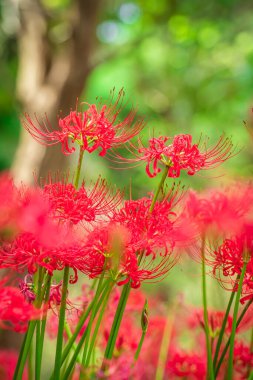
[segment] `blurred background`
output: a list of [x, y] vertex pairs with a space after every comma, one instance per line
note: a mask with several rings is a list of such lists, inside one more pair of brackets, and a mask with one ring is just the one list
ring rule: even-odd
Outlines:
[[[117, 92], [124, 86], [127, 101], [126, 112], [134, 105], [148, 124], [143, 132], [144, 138], [150, 135], [171, 135], [181, 133], [191, 133], [198, 142], [200, 134], [210, 136], [210, 143], [216, 141], [223, 132], [232, 137], [239, 154], [213, 173], [189, 178], [184, 177], [182, 181], [194, 188], [200, 188], [237, 179], [246, 179], [252, 176], [253, 146], [250, 131], [252, 127], [251, 108], [253, 104], [253, 6], [251, 0], [214, 0], [210, 1], [194, 0], [132, 0], [0, 0], [0, 171], [11, 169], [17, 182], [33, 183], [33, 172], [44, 177], [49, 170], [67, 170], [75, 167], [76, 157], [67, 162], [59, 147], [44, 148], [33, 141], [20, 125], [20, 116], [24, 112], [41, 115], [46, 113], [53, 126], [57, 126], [57, 115], [67, 115], [71, 107], [75, 108], [77, 100], [92, 103], [98, 96], [106, 100], [114, 86]], [[94, 155], [86, 155], [84, 168], [86, 178], [96, 179], [100, 173], [111, 182], [128, 189], [133, 176], [132, 189], [134, 196], [141, 196], [155, 188], [158, 178], [148, 180], [143, 166], [132, 170], [122, 171], [111, 170], [109, 162]], [[200, 291], [197, 287], [200, 282], [200, 273], [196, 273], [195, 263], [189, 262], [187, 268], [188, 281], [186, 285], [184, 269], [179, 264], [170, 274], [166, 282], [159, 284], [159, 291], [167, 300], [170, 294], [183, 292], [186, 299], [193, 304], [200, 304]], [[215, 307], [222, 307], [224, 295], [217, 298], [218, 285], [214, 284], [208, 288]], [[157, 292], [157, 287], [150, 287], [149, 292]]]
[[[251, 176], [252, 172], [252, 144], [243, 120], [251, 127], [251, 107], [253, 103], [253, 45], [252, 41], [253, 27], [252, 1], [248, 0], [214, 0], [207, 2], [199, 0], [144, 0], [128, 1], [114, 0], [1, 0], [0, 53], [0, 170], [12, 169], [17, 181], [32, 182], [34, 170], [42, 177], [49, 171], [71, 167], [60, 152], [60, 147], [45, 149], [33, 141], [20, 129], [20, 115], [25, 111], [32, 115], [35, 111], [39, 115], [47, 114], [53, 126], [57, 124], [57, 115], [67, 115], [71, 107], [75, 108], [77, 99], [91, 103], [98, 97], [108, 99], [110, 90], [115, 87], [117, 91], [124, 87], [126, 93], [127, 107], [136, 106], [147, 123], [143, 135], [158, 134], [192, 133], [198, 141], [200, 134], [209, 136], [212, 142], [224, 132], [230, 136], [242, 152], [208, 178], [208, 182], [226, 181], [226, 177], [234, 178]], [[112, 182], [120, 182], [121, 186], [129, 186], [130, 176], [135, 176], [134, 190], [137, 195], [154, 187], [157, 179], [148, 182], [143, 167], [130, 171], [111, 171], [108, 162], [93, 155], [87, 158], [86, 176], [95, 178], [100, 172]], [[190, 186], [197, 187], [206, 186], [207, 180], [196, 175]]]

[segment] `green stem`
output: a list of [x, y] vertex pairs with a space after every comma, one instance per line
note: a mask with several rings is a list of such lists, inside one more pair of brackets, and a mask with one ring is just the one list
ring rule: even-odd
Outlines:
[[[33, 320], [29, 322], [28, 327], [22, 346], [18, 360], [13, 378], [13, 380], [21, 380], [23, 376], [23, 373], [28, 354], [31, 346], [32, 340], [36, 326], [37, 322], [37, 320]], [[40, 266], [36, 274], [37, 281], [36, 287], [37, 293], [36, 298], [34, 304], [35, 308], [40, 309], [42, 302], [43, 297], [43, 293], [41, 289], [43, 278], [44, 273], [44, 269]]]
[[130, 281], [125, 285], [124, 285], [118, 305], [114, 318], [114, 319], [110, 333], [105, 352], [104, 359], [110, 359], [112, 358], [115, 345], [123, 315], [126, 305], [127, 301], [131, 288], [131, 283]]
[[82, 146], [80, 146], [79, 156], [78, 161], [77, 169], [74, 183], [75, 188], [78, 188], [80, 176], [82, 164], [83, 159], [84, 151], [82, 148]]
[[[104, 284], [101, 284], [98, 302], [96, 304], [95, 301], [95, 297], [88, 307], [85, 312], [81, 317], [79, 321], [76, 329], [72, 336], [68, 342], [63, 352], [61, 363], [62, 366], [68, 356], [70, 351], [73, 347], [74, 342], [76, 339], [82, 328], [92, 309], [95, 308], [97, 314], [103, 299], [106, 293], [107, 289], [105, 289], [107, 284], [107, 280]], [[74, 354], [69, 364], [63, 377], [64, 378], [69, 379], [70, 374], [71, 374], [76, 362], [78, 358], [79, 353], [86, 338], [87, 332], [87, 328], [86, 328], [78, 344], [75, 349]], [[54, 379], [50, 376], [50, 380]], [[98, 286], [99, 288], [99, 283]]]
[[65, 314], [66, 307], [67, 293], [68, 284], [69, 276], [69, 266], [66, 266], [64, 270], [63, 280], [62, 293], [60, 309], [59, 323], [58, 330], [56, 349], [55, 361], [54, 372], [54, 380], [59, 380], [60, 376], [61, 360], [62, 353], [63, 339], [64, 328]]
[[16, 370], [14, 375], [13, 380], [22, 380], [23, 374], [24, 369], [26, 361], [30, 348], [32, 340], [36, 325], [37, 321], [33, 321], [35, 320], [29, 322], [27, 333], [25, 339], [25, 343], [24, 348], [22, 352], [22, 356], [20, 361], [19, 362], [19, 366], [16, 367]]
[[167, 177], [169, 169], [169, 166], [165, 166], [163, 174], [155, 194], [152, 200], [152, 202], [150, 206], [149, 212], [152, 213], [154, 209], [155, 205], [156, 202], [160, 192], [163, 187], [165, 181]]
[[227, 323], [228, 318], [233, 301], [234, 300], [235, 292], [232, 292], [230, 297], [229, 300], [225, 314], [222, 324], [218, 339], [216, 346], [216, 348], [213, 363], [214, 369], [216, 366], [217, 362], [221, 345], [225, 330]]
[[[65, 320], [64, 328], [66, 333], [68, 337], [68, 339], [71, 339], [72, 335], [71, 330], [67, 322]], [[71, 348], [74, 352], [75, 351], [77, 346], [74, 342]], [[81, 363], [81, 358], [78, 358], [77, 361]]]
[[253, 380], [253, 370], [250, 374], [250, 375], [248, 379], [249, 380]]
[[[253, 351], [253, 328], [251, 328], [251, 332], [250, 345], [250, 352], [252, 355]], [[248, 366], [247, 373], [247, 377], [249, 377], [251, 369], [251, 363], [249, 363]]]
[[206, 377], [212, 380], [214, 380], [214, 372], [213, 367], [212, 356], [210, 340], [210, 334], [208, 316], [207, 300], [206, 279], [205, 258], [205, 239], [203, 236], [202, 241], [202, 245], [201, 249], [202, 257], [202, 296], [203, 302], [204, 324], [206, 340], [207, 358], [208, 377]]
[[[93, 307], [97, 307], [96, 306], [94, 303], [94, 298], [85, 311], [81, 316], [75, 330], [64, 349], [62, 356], [61, 363], [61, 365], [63, 365], [71, 350], [75, 341], [81, 330], [91, 311]], [[102, 288], [99, 302], [100, 304], [102, 297], [103, 299], [104, 293], [103, 293], [105, 286], [106, 288], [106, 283], [105, 283]], [[53, 379], [53, 376], [51, 376], [50, 379], [51, 380]], [[77, 353], [78, 355], [79, 353], [80, 349]]]
[[[45, 330], [46, 326], [47, 314], [47, 310], [46, 310], [41, 322], [41, 324], [39, 322], [37, 325], [37, 330], [39, 329], [40, 325], [41, 325], [41, 329], [39, 332], [38, 337], [39, 335], [39, 340], [37, 340], [37, 335], [36, 338], [36, 357], [35, 376], [35, 380], [40, 380], [41, 370], [42, 358], [44, 342]], [[44, 297], [45, 304], [47, 304], [49, 299], [51, 282], [52, 276], [49, 274], [47, 274], [47, 278], [45, 284], [44, 291], [45, 289], [45, 299]]]
[[[86, 336], [86, 340], [83, 353], [82, 361], [82, 365], [84, 366], [88, 348], [91, 331], [92, 326], [94, 319], [96, 315], [96, 309], [94, 308], [93, 307], [88, 325], [86, 329], [87, 331]], [[103, 282], [105, 272], [104, 270], [99, 281], [94, 299], [94, 303], [96, 304], [99, 298]]]
[[62, 380], [68, 380], [70, 379], [70, 375], [72, 372], [74, 368], [75, 364], [77, 360], [77, 358], [85, 340], [87, 335], [87, 329], [86, 329], [83, 334], [80, 340], [79, 341], [73, 356], [65, 372], [63, 378], [62, 376]]
[[242, 289], [243, 281], [247, 266], [247, 262], [244, 262], [239, 281], [238, 288], [236, 295], [236, 298], [234, 308], [233, 318], [231, 335], [230, 336], [230, 348], [227, 373], [227, 378], [228, 380], [232, 380], [233, 376], [233, 366], [234, 346], [235, 336], [236, 332], [237, 318], [239, 307], [239, 305], [241, 294]]
[[158, 359], [158, 363], [156, 369], [155, 380], [162, 380], [164, 377], [164, 373], [165, 371], [168, 354], [169, 347], [170, 345], [171, 335], [174, 322], [175, 314], [176, 310], [174, 305], [172, 313], [171, 311], [170, 311], [167, 316], [166, 323], [164, 328], [160, 347]]
[[33, 367], [32, 362], [33, 358], [32, 357], [33, 355], [32, 344], [29, 352], [28, 355], [28, 380], [33, 380]]
[[136, 351], [135, 354], [134, 358], [135, 362], [138, 360], [142, 347], [144, 340], [144, 339], [146, 335], [147, 330], [145, 331], [146, 330], [142, 331], [142, 335], [140, 340]]
[[[85, 340], [87, 335], [88, 329], [86, 328], [82, 336], [77, 345], [73, 356], [67, 368], [65, 374], [64, 372], [63, 380], [68, 380], [74, 368], [77, 358]], [[103, 301], [102, 301], [106, 295], [107, 291], [107, 287], [105, 290], [103, 285], [101, 292], [100, 293], [100, 298], [99, 298], [97, 303], [93, 302], [92, 305], [93, 305], [93, 309], [95, 309], [95, 313], [97, 314], [101, 305]], [[104, 285], [108, 285], [106, 281]]]
[[89, 366], [90, 360], [95, 344], [98, 332], [101, 325], [102, 319], [104, 315], [106, 307], [108, 303], [109, 298], [113, 287], [114, 286], [114, 282], [112, 282], [109, 286], [102, 308], [98, 318], [96, 324], [93, 334], [89, 349], [89, 350], [85, 364], [86, 369]]
[[[224, 349], [223, 350], [216, 368], [215, 371], [215, 376], [217, 377], [219, 370], [223, 362], [228, 349], [230, 344], [230, 336], [226, 344]], [[253, 299], [252, 299], [248, 301], [248, 302], [245, 306], [240, 315], [237, 321], [236, 327], [237, 329], [241, 322], [249, 307], [253, 301]]]

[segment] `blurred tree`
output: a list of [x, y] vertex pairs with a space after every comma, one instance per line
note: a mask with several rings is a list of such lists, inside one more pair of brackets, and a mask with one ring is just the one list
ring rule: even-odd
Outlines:
[[[83, 89], [91, 68], [90, 59], [95, 37], [98, 13], [101, 0], [77, 0], [61, 2], [54, 1], [50, 2], [35, 0], [18, 0], [17, 2], [20, 25], [18, 44], [19, 48], [19, 66], [17, 76], [17, 95], [23, 109], [31, 115], [35, 113], [42, 114], [46, 113], [53, 126], [59, 110], [64, 114], [68, 113], [70, 107], [75, 104]], [[35, 143], [27, 133], [21, 131], [21, 138], [13, 165], [14, 176], [27, 182], [31, 182], [33, 172], [35, 167], [39, 176], [47, 173], [49, 169], [53, 171], [59, 170], [64, 166], [65, 157], [61, 154], [59, 145], [48, 149]]]
[[[22, 109], [30, 113], [47, 114], [53, 124], [60, 109], [65, 114], [74, 106], [83, 86], [88, 102], [97, 96], [106, 97], [112, 87], [120, 88], [124, 86], [133, 104], [137, 103], [140, 111], [156, 134], [193, 133], [197, 139], [200, 133], [208, 134], [212, 139], [222, 132], [232, 135], [235, 142], [247, 148], [236, 159], [237, 166], [232, 159], [226, 166], [230, 175], [251, 175], [252, 148], [248, 145], [248, 136], [242, 122], [246, 118], [252, 99], [253, 73], [253, 47], [251, 43], [253, 31], [252, 0], [215, 0], [208, 2], [197, 0], [178, 1], [174, 0], [100, 0], [101, 6], [99, 12], [99, 1], [90, 1], [64, 0], [44, 0], [39, 1], [2, 0], [0, 6], [4, 11], [1, 18], [7, 20], [0, 31], [0, 74], [3, 78], [0, 88], [0, 108], [6, 110], [0, 114], [1, 131], [5, 137], [0, 142], [0, 167], [9, 167], [17, 139], [17, 112], [13, 112], [13, 85], [16, 75], [16, 34], [9, 32], [15, 23], [19, 25], [19, 57], [18, 91]], [[47, 151], [27, 141], [23, 134], [21, 141], [25, 141], [18, 150], [14, 165], [15, 171], [23, 178], [42, 163], [41, 173], [45, 173], [50, 166], [49, 157], [53, 158], [53, 170], [63, 163], [64, 157], [55, 156], [55, 147]], [[91, 173], [97, 174], [95, 167], [112, 177], [113, 183], [121, 172], [109, 172], [104, 160], [98, 162], [94, 154], [91, 159], [87, 156]], [[84, 49], [75, 50], [78, 30], [81, 31], [80, 22], [82, 18]], [[141, 189], [144, 181], [143, 171], [137, 169], [137, 180]], [[68, 89], [69, 83], [78, 79], [77, 94]], [[84, 15], [75, 11], [82, 4]], [[70, 68], [75, 63], [81, 70]], [[125, 174], [123, 183], [130, 183]], [[12, 10], [9, 4], [15, 4]]]

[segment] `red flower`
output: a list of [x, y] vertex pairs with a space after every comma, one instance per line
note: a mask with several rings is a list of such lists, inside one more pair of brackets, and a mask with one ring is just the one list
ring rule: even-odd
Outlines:
[[103, 218], [115, 209], [122, 199], [121, 191], [117, 191], [112, 195], [111, 189], [107, 187], [105, 180], [104, 181], [100, 177], [91, 189], [85, 187], [84, 182], [78, 190], [72, 184], [60, 182], [48, 184], [44, 186], [44, 191], [50, 202], [52, 209], [53, 216], [60, 220], [69, 221], [74, 224], [76, 224], [81, 221], [85, 221], [92, 222], [99, 216]]
[[6, 329], [14, 329], [15, 331], [22, 332], [26, 331], [27, 326], [29, 321], [33, 319], [39, 319], [41, 311], [34, 308], [34, 306], [27, 302], [19, 289], [15, 287], [11, 286], [7, 286], [3, 283], [7, 280], [3, 280], [0, 284], [0, 324], [1, 328]]
[[240, 341], [235, 341], [234, 356], [234, 365], [236, 373], [240, 374], [241, 375], [240, 379], [247, 379], [249, 374], [249, 372], [253, 367], [253, 354], [251, 351], [249, 346], [248, 346], [244, 343]]
[[204, 380], [206, 377], [206, 367], [205, 360], [204, 356], [192, 353], [185, 353], [181, 351], [177, 351], [172, 355], [171, 355], [167, 363], [167, 369], [169, 378], [172, 376], [176, 376], [180, 378], [186, 378], [190, 380]]
[[[15, 370], [18, 359], [18, 353], [12, 350], [2, 350], [4, 349], [0, 350], [0, 380], [12, 380], [14, 375]], [[27, 368], [26, 366], [23, 374], [22, 379], [23, 380], [27, 380], [28, 378], [27, 372]]]
[[18, 198], [18, 192], [16, 188], [13, 183], [12, 178], [6, 173], [2, 173], [0, 176], [0, 230], [10, 228], [10, 227], [15, 228], [17, 221], [16, 219], [18, 214], [19, 209]]
[[252, 209], [253, 193], [253, 189], [251, 184], [236, 183], [228, 188], [226, 188], [222, 191], [214, 189], [203, 194], [198, 194], [193, 191], [189, 191], [186, 201], [186, 205], [184, 213], [184, 218], [190, 219], [191, 222], [196, 225], [201, 235], [210, 232], [226, 233], [230, 236], [238, 233], [242, 230], [245, 223], [250, 214]]
[[137, 147], [132, 144], [129, 144], [129, 149], [136, 158], [124, 158], [116, 152], [112, 152], [111, 156], [117, 163], [126, 162], [138, 162], [143, 161], [147, 162], [146, 171], [149, 177], [155, 177], [161, 170], [160, 163], [168, 167], [168, 177], [179, 177], [182, 170], [186, 170], [188, 175], [193, 175], [198, 171], [217, 167], [233, 155], [233, 145], [229, 138], [222, 136], [214, 146], [207, 148], [207, 142], [205, 141], [201, 144], [192, 144], [192, 136], [187, 134], [181, 134], [174, 137], [175, 138], [161, 136], [158, 138], [153, 138], [149, 140], [149, 146], [145, 147], [139, 138]]
[[[208, 310], [208, 322], [211, 334], [213, 337], [217, 337], [220, 331], [224, 317], [225, 313], [224, 311], [214, 310]], [[199, 327], [204, 328], [204, 322], [203, 309], [195, 309], [189, 318], [188, 320], [189, 328], [192, 329]], [[227, 334], [231, 333], [232, 323], [232, 318], [229, 314], [228, 318], [225, 331]]]
[[136, 116], [136, 111], [132, 109], [125, 118], [120, 119], [120, 114], [124, 107], [122, 105], [124, 93], [121, 89], [117, 98], [113, 104], [114, 92], [112, 93], [112, 97], [109, 105], [100, 105], [98, 109], [95, 104], [91, 105], [86, 103], [87, 109], [85, 112], [71, 111], [70, 114], [63, 118], [59, 118], [58, 130], [54, 130], [51, 126], [46, 116], [41, 123], [35, 114], [35, 120], [32, 120], [28, 114], [25, 114], [24, 125], [25, 129], [40, 143], [44, 145], [55, 145], [61, 142], [63, 154], [68, 155], [75, 151], [73, 144], [78, 143], [82, 150], [86, 150], [90, 153], [99, 148], [101, 149], [100, 156], [104, 156], [109, 148], [123, 144], [135, 136], [140, 132], [144, 125], [143, 121], [138, 118], [135, 122]]
[[142, 281], [151, 280], [164, 277], [175, 263], [177, 259], [177, 255], [172, 252], [177, 240], [178, 231], [174, 228], [174, 223], [177, 219], [176, 214], [171, 210], [173, 200], [165, 200], [162, 202], [157, 202], [152, 213], [149, 211], [151, 203], [151, 199], [147, 198], [143, 198], [135, 201], [126, 201], [123, 207], [119, 210], [115, 212], [111, 219], [111, 223], [104, 226], [95, 228], [87, 237], [87, 242], [83, 249], [83, 254], [85, 258], [81, 264], [85, 266], [81, 270], [91, 277], [96, 277], [101, 273], [105, 264], [105, 258], [107, 258], [105, 269], [114, 275], [119, 285], [121, 285], [131, 280], [131, 286], [135, 288], [140, 286]]
[[231, 284], [230, 289], [236, 292], [237, 288], [237, 283], [236, 276], [241, 274], [242, 269], [244, 262], [247, 262], [246, 272], [243, 281], [243, 287], [242, 294], [244, 295], [241, 300], [242, 303], [253, 297], [253, 230], [252, 225], [246, 225], [243, 233], [233, 238], [224, 240], [223, 244], [219, 246], [217, 250], [214, 251], [213, 268], [213, 273], [218, 276], [219, 281], [223, 284], [226, 283]]

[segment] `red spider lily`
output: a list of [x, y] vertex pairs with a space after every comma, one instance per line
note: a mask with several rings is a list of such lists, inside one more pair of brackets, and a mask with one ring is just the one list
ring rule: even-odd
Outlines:
[[122, 194], [117, 190], [113, 195], [111, 190], [103, 179], [99, 178], [92, 188], [86, 188], [84, 182], [78, 190], [70, 183], [56, 182], [58, 183], [52, 183], [45, 185], [43, 190], [51, 205], [52, 210], [51, 211], [54, 217], [62, 221], [69, 221], [75, 225], [81, 221], [85, 221], [89, 222], [94, 221], [99, 217], [103, 219], [113, 211], [122, 200]]
[[190, 380], [204, 380], [206, 377], [206, 366], [205, 359], [204, 355], [201, 355], [193, 353], [187, 353], [180, 351], [176, 351], [170, 357], [167, 363], [166, 367], [169, 378], [186, 378]]
[[15, 187], [11, 178], [7, 173], [0, 174], [0, 230], [9, 228], [16, 229], [17, 220], [16, 219], [19, 211], [18, 194], [17, 188]]
[[174, 138], [161, 136], [158, 138], [153, 138], [149, 140], [149, 146], [145, 147], [140, 139], [138, 141], [138, 147], [129, 142], [129, 150], [134, 157], [130, 158], [124, 158], [115, 151], [111, 154], [112, 160], [120, 164], [121, 163], [127, 162], [131, 163], [143, 161], [147, 162], [146, 172], [150, 178], [155, 177], [161, 170], [160, 164], [164, 165], [168, 167], [168, 177], [179, 177], [182, 170], [186, 170], [188, 175], [194, 175], [197, 171], [215, 168], [228, 159], [233, 156], [234, 152], [233, 145], [230, 139], [222, 136], [214, 146], [207, 148], [207, 141], [200, 142], [196, 144], [192, 144], [192, 136], [185, 134], [175, 135]]
[[36, 187], [37, 188], [23, 188], [20, 192], [20, 208], [17, 220], [19, 228], [22, 232], [27, 232], [32, 233], [37, 241], [45, 247], [50, 248], [56, 247], [63, 242], [65, 243], [73, 241], [73, 234], [71, 229], [67, 225], [59, 224], [52, 216], [52, 205], [41, 189]]
[[[126, 201], [123, 207], [114, 213], [109, 225], [98, 227], [92, 231], [88, 237], [84, 249], [84, 255], [87, 259], [84, 263], [83, 271], [91, 277], [96, 277], [101, 273], [105, 264], [107, 269], [115, 275], [120, 286], [131, 279], [131, 287], [139, 287], [142, 281], [151, 280], [164, 277], [176, 262], [177, 255], [172, 253], [177, 240], [177, 232], [174, 228], [174, 222], [177, 218], [175, 213], [171, 209], [171, 202], [167, 200], [161, 202], [157, 202], [152, 213], [149, 211], [151, 203], [151, 199], [147, 198], [143, 198], [136, 201]], [[119, 233], [114, 234], [119, 228]], [[115, 241], [117, 242], [115, 249]]]
[[243, 233], [236, 237], [229, 239], [225, 239], [223, 243], [214, 251], [213, 268], [213, 273], [218, 276], [219, 281], [223, 284], [226, 283], [232, 283], [232, 287], [231, 290], [236, 291], [237, 289], [237, 282], [235, 276], [241, 274], [243, 264], [246, 260], [247, 264], [246, 271], [243, 282], [243, 289], [242, 294], [246, 295], [242, 298], [241, 302], [245, 302], [247, 299], [251, 299], [253, 295], [253, 230], [252, 225], [246, 225]]
[[199, 195], [192, 191], [189, 192], [186, 200], [186, 205], [184, 213], [184, 217], [186, 218], [197, 227], [201, 235], [205, 234], [209, 232], [230, 234], [230, 236], [241, 231], [252, 210], [253, 192], [252, 184], [237, 183], [222, 191], [216, 189]]
[[24, 279], [20, 281], [19, 286], [21, 292], [24, 296], [28, 303], [33, 303], [35, 300], [36, 296], [34, 292], [34, 287], [33, 280], [31, 275], [26, 275]]
[[234, 356], [234, 367], [237, 374], [240, 375], [240, 379], [247, 379], [249, 374], [249, 370], [253, 368], [253, 353], [248, 345], [247, 345], [241, 341], [235, 341]]
[[0, 324], [1, 328], [6, 329], [12, 329], [19, 332], [25, 332], [27, 328], [28, 322], [33, 319], [38, 319], [41, 315], [41, 311], [34, 308], [34, 306], [27, 302], [19, 289], [15, 287], [5, 285], [6, 279], [3, 279], [0, 284]]
[[[10, 350], [6, 350], [2, 349], [1, 351], [0, 349], [0, 379], [3, 380], [12, 380], [14, 375], [15, 369], [18, 359], [18, 354], [16, 351]], [[23, 372], [22, 380], [27, 380], [28, 378], [27, 368], [25, 366], [24, 374]]]
[[61, 270], [66, 266], [72, 267], [74, 275], [70, 276], [70, 282], [73, 283], [77, 281], [77, 272], [79, 267], [83, 267], [81, 264], [84, 258], [81, 242], [79, 244], [71, 242], [69, 244], [61, 242], [56, 248], [49, 248], [40, 243], [33, 233], [20, 233], [13, 242], [4, 244], [0, 251], [0, 268], [10, 268], [22, 273], [27, 270], [29, 274], [34, 274], [38, 269], [38, 267], [43, 267], [52, 275], [55, 270]]
[[35, 114], [34, 120], [26, 113], [23, 121], [24, 127], [39, 143], [49, 146], [60, 143], [62, 146], [62, 152], [67, 156], [75, 151], [74, 143], [80, 144], [81, 149], [90, 153], [97, 149], [101, 149], [99, 155], [104, 156], [108, 149], [123, 144], [138, 134], [142, 129], [145, 123], [140, 119], [136, 119], [136, 110], [131, 110], [125, 118], [121, 119], [120, 114], [124, 107], [123, 102], [124, 93], [122, 89], [114, 102], [114, 91], [109, 105], [100, 105], [97, 109], [97, 106], [87, 104], [87, 108], [85, 112], [71, 111], [70, 114], [63, 118], [59, 118], [58, 125], [58, 130], [54, 130], [46, 116], [41, 122]]
[[[220, 331], [224, 317], [225, 313], [224, 311], [212, 310], [208, 310], [208, 323], [209, 327], [212, 337], [217, 337]], [[204, 322], [203, 309], [196, 309], [189, 318], [188, 321], [189, 327], [192, 329], [198, 327], [204, 328]], [[232, 316], [229, 315], [228, 318], [225, 331], [227, 334], [231, 333], [232, 323]]]

